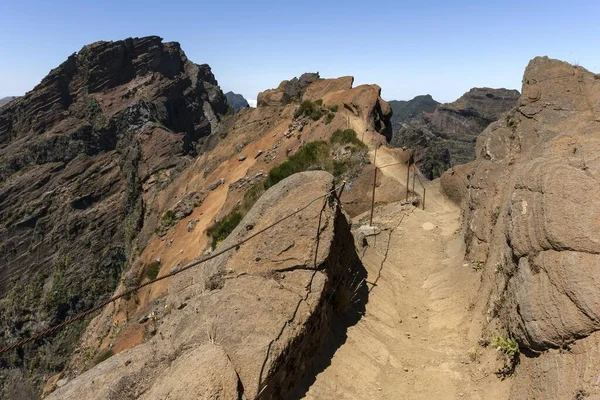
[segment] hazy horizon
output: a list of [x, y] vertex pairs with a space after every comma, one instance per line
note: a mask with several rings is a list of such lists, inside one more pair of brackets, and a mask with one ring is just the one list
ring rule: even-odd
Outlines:
[[600, 3], [589, 1], [570, 3], [569, 10], [557, 2], [530, 1], [525, 4], [512, 0], [495, 3], [478, 4], [470, 1], [418, 3], [383, 1], [376, 4], [354, 1], [320, 3], [312, 0], [292, 4], [274, 1], [193, 2], [182, 1], [167, 3], [155, 1], [84, 3], [73, 0], [49, 3], [31, 0], [3, 5], [0, 17], [0, 60], [11, 60], [0, 64], [0, 97], [22, 95], [33, 88], [48, 72], [86, 44], [102, 40], [120, 40], [129, 37], [157, 35], [168, 41], [178, 41], [192, 62], [210, 65], [223, 91], [239, 93], [249, 100], [255, 100], [259, 92], [277, 86], [280, 81], [309, 72], [320, 72], [322, 77], [355, 76], [355, 85], [373, 83], [382, 87], [382, 97], [388, 100], [408, 100], [418, 95], [429, 94], [439, 102], [451, 102], [473, 87], [520, 89], [522, 74], [529, 60], [536, 56], [547, 56], [578, 64], [592, 71], [600, 71], [600, 54], [594, 51], [600, 31], [596, 22], [600, 13]]

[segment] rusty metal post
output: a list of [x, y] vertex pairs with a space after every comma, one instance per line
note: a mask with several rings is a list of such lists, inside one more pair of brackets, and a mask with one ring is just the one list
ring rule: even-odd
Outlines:
[[378, 169], [375, 165], [374, 180], [372, 196], [372, 201], [370, 219], [370, 226], [372, 226], [373, 222], [374, 207], [375, 199], [375, 191], [377, 175], [377, 169]]
[[409, 194], [410, 175], [410, 168], [411, 164], [410, 162], [411, 160], [409, 158], [407, 170], [406, 189], [406, 202], [408, 202]]
[[414, 197], [416, 193], [415, 190], [416, 173], [416, 169], [414, 165], [413, 166], [413, 178], [412, 189], [413, 195]]
[[370, 215], [370, 226], [372, 226], [373, 222], [374, 207], [375, 199], [375, 193], [376, 185], [377, 173], [376, 158], [377, 154], [378, 146], [376, 146], [374, 158], [374, 162], [373, 162], [375, 166], [374, 174], [374, 178], [372, 194], [371, 214]]
[[427, 188], [423, 187], [423, 197], [422, 204], [423, 202], [422, 207], [424, 211], [425, 209], [425, 203], [426, 189]]
[[346, 180], [343, 180], [342, 185], [340, 189], [339, 194], [337, 194], [337, 197], [340, 202], [341, 202], [341, 196], [345, 187], [345, 186], [347, 182]]

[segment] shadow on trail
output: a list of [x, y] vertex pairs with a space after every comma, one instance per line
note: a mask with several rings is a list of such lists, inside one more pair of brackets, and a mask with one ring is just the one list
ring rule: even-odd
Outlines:
[[307, 393], [316, 380], [317, 375], [329, 367], [336, 351], [346, 342], [348, 329], [357, 324], [364, 314], [369, 295], [369, 291], [366, 281], [367, 272], [359, 260], [355, 261], [360, 265], [352, 270], [356, 275], [342, 277], [337, 288], [335, 288], [326, 311], [326, 321], [329, 325], [322, 343], [312, 358], [312, 368], [304, 372], [304, 377], [297, 382], [288, 399], [293, 400], [302, 399]]

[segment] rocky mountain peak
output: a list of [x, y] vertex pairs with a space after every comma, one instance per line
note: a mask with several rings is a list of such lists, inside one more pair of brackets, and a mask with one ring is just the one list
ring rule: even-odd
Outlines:
[[391, 118], [393, 130], [396, 131], [400, 129], [403, 123], [409, 120], [421, 117], [423, 113], [432, 113], [440, 103], [433, 99], [431, 95], [427, 94], [428, 95], [419, 95], [408, 101], [401, 101], [393, 100], [389, 102], [393, 112], [392, 118]]
[[225, 92], [225, 96], [229, 105], [233, 108], [234, 112], [236, 112], [243, 108], [247, 108], [250, 107], [250, 106], [247, 100], [241, 94], [237, 94], [231, 91], [230, 91], [226, 93]]
[[[505, 112], [515, 106], [519, 98], [518, 90], [483, 88], [472, 88], [454, 102], [434, 105], [431, 101], [423, 103], [426, 99], [414, 99], [408, 104], [395, 104], [401, 113], [407, 108], [412, 109], [416, 107], [420, 112], [401, 123], [397, 123], [392, 140], [393, 145], [414, 149], [416, 162], [423, 173], [430, 179], [438, 177], [452, 165], [462, 164], [471, 161], [475, 158], [475, 142], [479, 134], [491, 123], [497, 120]], [[434, 108], [432, 112], [426, 112], [427, 108]]]
[[278, 87], [279, 88], [267, 90], [258, 94], [257, 101], [258, 107], [267, 106], [284, 106], [291, 103], [300, 101], [306, 90], [312, 83], [320, 80], [321, 79], [318, 72], [316, 73], [305, 73], [300, 76], [300, 78], [295, 77], [290, 80], [283, 80]]
[[462, 96], [454, 102], [441, 105], [441, 109], [451, 110], [459, 113], [472, 114], [480, 117], [491, 122], [497, 120], [501, 114], [513, 107], [520, 96], [519, 91], [501, 88], [495, 89], [485, 87], [481, 88], [472, 88]]
[[[154, 232], [159, 216], [152, 205], [156, 195], [200, 153], [218, 138], [215, 134], [228, 105], [208, 65], [198, 65], [189, 61], [177, 43], [164, 43], [156, 36], [109, 42], [98, 42], [84, 47], [52, 71], [31, 91], [0, 109], [0, 251], [4, 256], [0, 260], [0, 346], [20, 339], [41, 328], [61, 322], [112, 294], [132, 256]], [[11, 378], [0, 373], [0, 385], [9, 389], [15, 382], [38, 389], [43, 378], [61, 370], [78, 337], [72, 332], [59, 340], [26, 348], [19, 360], [0, 358], [0, 364], [17, 372]], [[22, 375], [22, 371], [35, 371], [31, 374]]]

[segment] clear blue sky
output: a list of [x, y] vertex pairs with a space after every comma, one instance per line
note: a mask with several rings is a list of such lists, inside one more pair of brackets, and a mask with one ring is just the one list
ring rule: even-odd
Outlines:
[[452, 101], [473, 86], [506, 87], [520, 89], [522, 73], [529, 59], [537, 55], [546, 55], [581, 65], [595, 72], [600, 72], [600, 1], [516, 1], [426, 1], [351, 0], [253, 1], [220, 0], [210, 1], [132, 1], [62, 1], [0, 0], [0, 96], [22, 94], [39, 82], [50, 70], [84, 45], [99, 40], [117, 40], [133, 36], [159, 35], [167, 41], [179, 41], [191, 61], [210, 64], [223, 90], [241, 93], [248, 99], [255, 99], [258, 92], [307, 71], [319, 71], [323, 77], [354, 75], [357, 83], [378, 83], [383, 89], [385, 99], [408, 99], [420, 94], [430, 93], [439, 101]]

